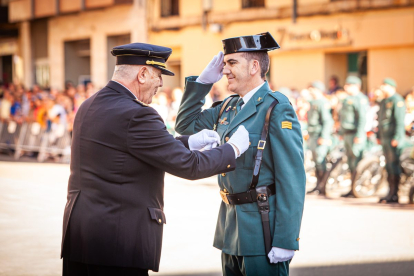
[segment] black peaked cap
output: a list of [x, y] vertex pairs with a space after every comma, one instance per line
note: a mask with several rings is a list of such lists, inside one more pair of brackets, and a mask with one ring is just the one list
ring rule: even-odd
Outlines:
[[143, 43], [132, 43], [130, 44], [122, 45], [114, 47], [111, 51], [111, 54], [117, 58], [116, 64], [119, 65], [125, 64], [130, 65], [149, 65], [159, 69], [162, 71], [162, 74], [167, 75], [174, 76], [174, 73], [166, 69], [166, 64], [165, 64], [172, 52], [171, 48], [155, 45]]
[[222, 40], [224, 52], [224, 55], [241, 52], [269, 51], [281, 48], [279, 45], [269, 32], [265, 32], [267, 33], [262, 33], [255, 35], [235, 37]]

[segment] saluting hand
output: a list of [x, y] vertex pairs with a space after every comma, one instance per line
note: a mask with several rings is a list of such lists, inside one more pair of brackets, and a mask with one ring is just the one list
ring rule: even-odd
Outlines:
[[204, 148], [205, 150], [209, 150], [215, 147], [219, 144], [220, 140], [218, 133], [212, 130], [205, 129], [189, 137], [188, 142], [190, 150], [200, 150]]
[[223, 52], [220, 51], [211, 61], [196, 80], [196, 82], [202, 83], [205, 84], [211, 84], [215, 83], [221, 79], [223, 75], [223, 71], [224, 63], [223, 65], [224, 56]]

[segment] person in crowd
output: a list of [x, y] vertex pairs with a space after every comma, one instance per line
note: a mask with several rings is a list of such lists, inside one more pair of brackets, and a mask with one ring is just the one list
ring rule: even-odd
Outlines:
[[327, 93], [329, 95], [335, 94], [338, 90], [342, 89], [339, 85], [339, 80], [337, 76], [333, 75], [329, 80], [329, 85]]
[[331, 136], [333, 128], [333, 120], [330, 112], [331, 108], [330, 104], [324, 95], [325, 89], [325, 85], [320, 81], [313, 81], [308, 89], [311, 97], [310, 108], [307, 115], [308, 123], [307, 129], [309, 134], [308, 146], [312, 153], [313, 160], [315, 164], [317, 183], [316, 187], [307, 193], [312, 194], [326, 195], [326, 183], [329, 173], [327, 170], [326, 161], [326, 157], [332, 144], [332, 138]]
[[381, 101], [379, 113], [379, 137], [383, 150], [386, 162], [386, 168], [388, 175], [388, 181], [390, 189], [388, 195], [380, 199], [380, 203], [399, 203], [398, 191], [401, 171], [400, 162], [400, 153], [405, 137], [404, 119], [406, 111], [406, 108], [404, 100], [396, 91], [397, 86], [396, 81], [390, 78], [385, 78], [380, 88], [384, 94], [385, 100]]
[[[368, 98], [361, 91], [361, 78], [354, 76], [348, 76], [345, 82], [344, 88], [348, 95], [343, 102], [340, 114], [340, 131], [345, 143], [345, 150], [348, 164], [351, 176], [352, 185], [355, 185], [356, 169], [359, 162], [362, 158], [366, 143], [367, 137], [365, 128], [366, 126], [366, 118], [369, 106]], [[353, 196], [353, 188], [350, 192], [342, 196], [349, 197]]]

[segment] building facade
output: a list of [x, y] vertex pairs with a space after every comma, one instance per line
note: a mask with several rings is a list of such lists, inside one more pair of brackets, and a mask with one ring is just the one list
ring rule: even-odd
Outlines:
[[[361, 76], [364, 90], [369, 90], [379, 85], [384, 77], [391, 77], [397, 80], [399, 92], [403, 94], [414, 85], [412, 74], [414, 70], [414, 1], [408, 0], [397, 1], [393, 0], [296, 0], [298, 8], [294, 9], [294, 0], [179, 0], [151, 0], [152, 8], [149, 12], [149, 43], [168, 45], [175, 50], [170, 60], [178, 74], [171, 84], [183, 86], [184, 76], [198, 75], [213, 57], [222, 49], [221, 40], [226, 38], [260, 33], [269, 31], [282, 47], [278, 50], [270, 52], [271, 64], [269, 79], [274, 88], [285, 87], [303, 89], [313, 80], [321, 80], [327, 84], [330, 77], [336, 74], [342, 86], [347, 74]], [[220, 83], [224, 88], [226, 81], [224, 77]]]
[[[6, 11], [7, 18], [2, 16], [0, 22], [0, 75], [3, 81], [21, 82], [29, 87], [35, 83], [45, 86], [62, 89], [68, 80], [75, 84], [92, 80], [98, 88], [104, 86], [112, 74], [115, 61], [109, 52], [113, 46], [133, 42], [145, 42], [167, 46], [174, 50], [167, 65], [177, 76], [164, 78], [164, 85], [171, 88], [183, 86], [185, 76], [198, 75], [208, 63], [222, 48], [221, 40], [230, 37], [254, 34], [269, 31], [280, 44], [281, 49], [270, 52], [271, 66], [268, 78], [275, 89], [279, 87], [304, 88], [313, 80], [322, 80], [327, 84], [330, 77], [336, 74], [341, 86], [349, 73], [363, 78], [363, 90], [369, 90], [379, 85], [384, 77], [391, 77], [397, 80], [399, 93], [404, 94], [414, 85], [412, 74], [414, 67], [414, 0], [190, 0], [0, 0], [0, 15]], [[227, 79], [223, 78], [218, 85], [225, 89]]]
[[14, 69], [14, 80], [22, 82], [25, 86], [29, 87], [36, 83], [48, 87], [62, 89], [66, 82], [71, 82], [75, 85], [91, 81], [98, 87], [104, 86], [112, 75], [115, 60], [110, 54], [110, 49], [114, 46], [129, 43], [133, 41], [147, 41], [146, 14], [146, 1], [142, 0], [10, 0], [8, 4], [9, 11], [8, 18], [10, 24], [15, 24], [18, 29], [17, 45], [12, 66], [19, 69]]

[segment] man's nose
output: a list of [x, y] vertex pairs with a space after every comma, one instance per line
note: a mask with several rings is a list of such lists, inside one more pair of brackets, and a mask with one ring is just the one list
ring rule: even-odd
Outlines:
[[225, 67], [224, 65], [223, 69], [223, 73], [224, 75], [228, 75], [231, 74], [230, 68], [229, 70], [226, 65]]

